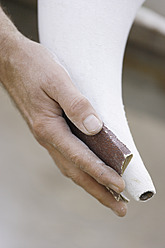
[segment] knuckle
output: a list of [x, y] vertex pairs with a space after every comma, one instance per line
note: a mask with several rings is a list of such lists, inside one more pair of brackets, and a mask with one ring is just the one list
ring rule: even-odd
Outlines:
[[68, 179], [69, 177], [69, 175], [66, 169], [62, 168], [60, 168], [60, 170], [63, 176], [67, 177]]
[[63, 175], [67, 177], [68, 178], [69, 178], [76, 183], [78, 183], [79, 182], [80, 176], [76, 168], [72, 167], [73, 168], [70, 168], [66, 167], [68, 168], [61, 167], [60, 169]]
[[61, 151], [62, 153], [64, 146], [64, 140], [62, 138], [54, 136], [54, 140], [53, 147], [59, 151]]
[[73, 172], [69, 174], [70, 179], [75, 183], [80, 186], [81, 184], [81, 176], [79, 174], [75, 173], [74, 174]]
[[109, 174], [106, 167], [105, 168], [105, 164], [101, 161], [95, 161], [97, 162], [92, 164], [94, 165], [91, 167], [91, 173], [92, 175], [98, 183], [102, 184], [100, 185], [108, 186], [110, 182], [109, 181], [110, 179]]
[[98, 167], [98, 169], [95, 169], [94, 174], [95, 177], [98, 182], [103, 185], [108, 186], [109, 184], [108, 179], [107, 181], [107, 177], [105, 172], [106, 171], [102, 169], [101, 171]]
[[83, 163], [82, 154], [80, 153], [73, 153], [75, 154], [71, 154], [70, 157], [71, 161], [76, 165], [76, 167], [83, 169], [84, 168]]
[[35, 138], [36, 138], [38, 142], [41, 142], [46, 140], [46, 132], [45, 123], [41, 120], [38, 119], [34, 121], [32, 128], [33, 134]]
[[70, 104], [69, 113], [71, 117], [73, 117], [78, 114], [81, 113], [88, 108], [89, 104], [88, 100], [84, 97], [82, 96], [78, 96], [80, 97], [76, 97], [73, 99], [72, 100]]
[[104, 194], [98, 194], [96, 197], [97, 200], [102, 204], [106, 206], [107, 206], [107, 199], [109, 198], [108, 195], [109, 197], [109, 192], [104, 192]]
[[63, 175], [64, 176], [68, 178], [69, 178], [69, 176], [67, 172], [65, 171], [61, 171], [61, 172]]

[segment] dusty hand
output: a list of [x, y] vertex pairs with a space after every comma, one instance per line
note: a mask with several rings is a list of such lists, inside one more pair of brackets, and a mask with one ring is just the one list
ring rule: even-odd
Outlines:
[[2, 69], [2, 81], [27, 122], [33, 134], [40, 144], [46, 148], [61, 171], [66, 176], [71, 178], [74, 182], [82, 187], [89, 193], [97, 199], [104, 205], [110, 208], [120, 216], [126, 215], [126, 205], [122, 202], [117, 202], [105, 186], [107, 186], [120, 193], [124, 188], [124, 181], [116, 172], [107, 166], [90, 151], [87, 146], [73, 135], [62, 116], [62, 109], [68, 117], [80, 130], [89, 135], [94, 134], [100, 131], [102, 124], [94, 109], [87, 100], [73, 85], [69, 76], [61, 66], [53, 60], [51, 54], [41, 45], [31, 41], [21, 35], [16, 44], [12, 46], [10, 51], [6, 57], [7, 62]]

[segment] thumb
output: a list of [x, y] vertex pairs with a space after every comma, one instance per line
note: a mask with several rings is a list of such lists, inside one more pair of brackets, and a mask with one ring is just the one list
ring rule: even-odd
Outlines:
[[93, 135], [98, 133], [102, 128], [103, 124], [101, 120], [96, 112], [90, 103], [78, 90], [73, 84], [67, 72], [65, 76], [65, 80], [61, 80], [64, 81], [60, 83], [60, 87], [58, 87], [58, 92], [57, 94], [58, 102], [64, 111], [66, 115], [76, 127], [84, 133], [88, 135]]
[[73, 96], [69, 95], [68, 99], [65, 99], [66, 104], [66, 106], [64, 102], [61, 104], [64, 111], [67, 116], [76, 127], [84, 133], [88, 135], [92, 135], [96, 134], [101, 130], [103, 125], [102, 122], [94, 109], [90, 103], [83, 95], [78, 92], [77, 93], [77, 94]]

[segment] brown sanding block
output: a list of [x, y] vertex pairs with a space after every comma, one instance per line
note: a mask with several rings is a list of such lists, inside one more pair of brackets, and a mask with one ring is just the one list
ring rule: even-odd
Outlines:
[[115, 170], [118, 174], [122, 176], [126, 168], [133, 156], [130, 150], [117, 138], [115, 134], [111, 131], [110, 131], [104, 124], [102, 129], [98, 134], [94, 135], [87, 135], [83, 133], [65, 116], [64, 117], [72, 132], [75, 136], [76, 136], [88, 146], [90, 150], [91, 150], [108, 166], [109, 166]]

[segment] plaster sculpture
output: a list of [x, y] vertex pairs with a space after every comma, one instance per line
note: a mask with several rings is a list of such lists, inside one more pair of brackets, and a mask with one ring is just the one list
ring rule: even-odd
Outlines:
[[133, 158], [123, 174], [123, 177], [126, 183], [126, 191], [137, 201], [141, 200], [144, 201], [148, 199], [156, 193], [153, 183], [146, 169], [136, 148], [126, 120], [122, 99], [122, 70], [123, 56], [128, 35], [137, 10], [143, 2], [143, 0], [46, 0], [39, 0], [39, 30], [41, 43], [51, 51], [55, 60], [59, 62], [66, 70], [69, 74], [73, 82], [80, 91], [86, 96], [98, 113], [106, 126], [130, 149], [133, 154]]

